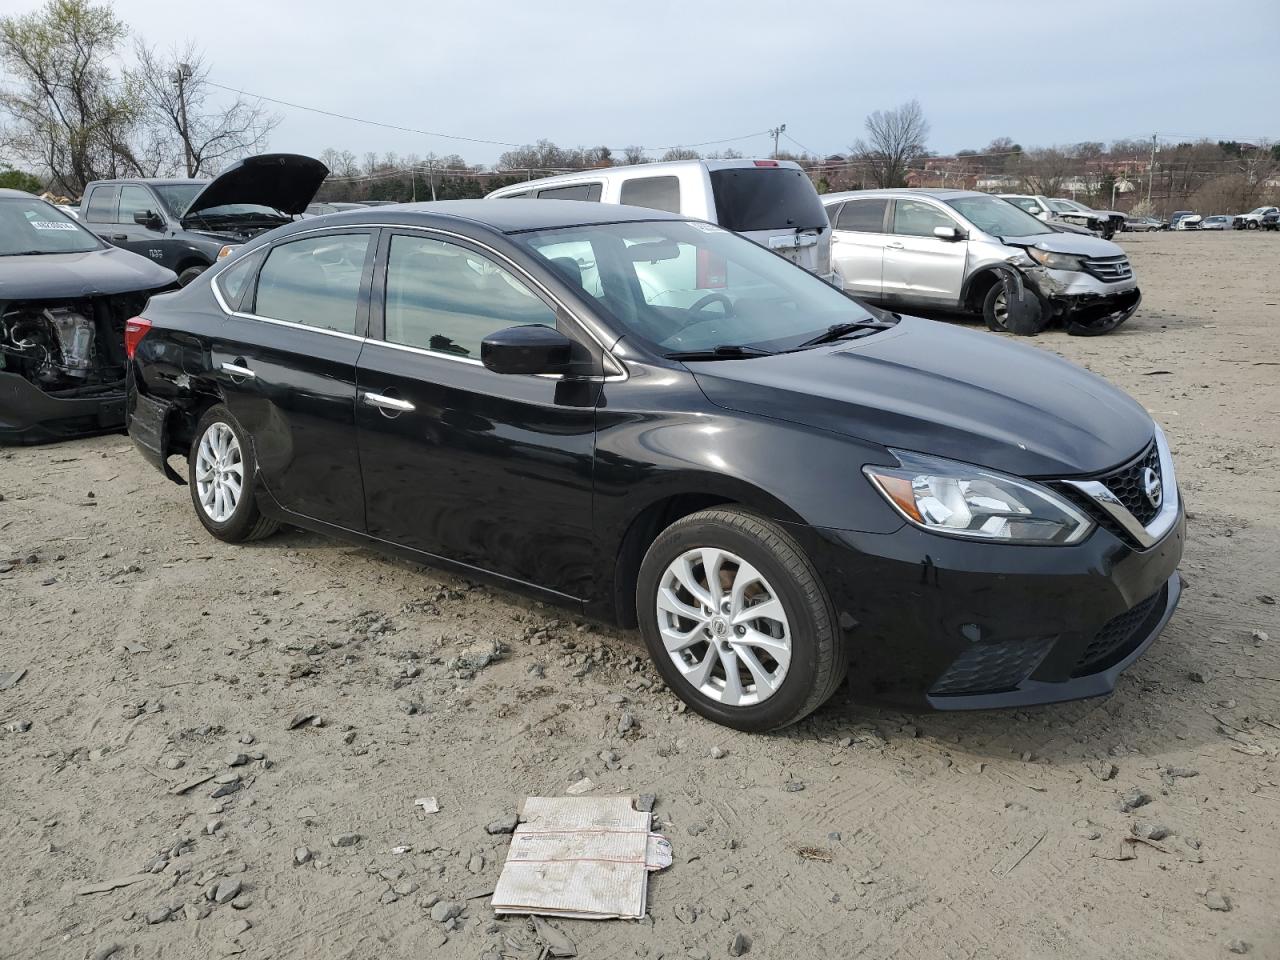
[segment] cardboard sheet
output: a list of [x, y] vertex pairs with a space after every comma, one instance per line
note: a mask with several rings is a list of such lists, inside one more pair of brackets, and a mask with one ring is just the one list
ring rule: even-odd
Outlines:
[[494, 911], [500, 914], [528, 914], [595, 919], [644, 917], [647, 907], [647, 878], [650, 870], [665, 868], [671, 864], [671, 847], [666, 838], [651, 833], [652, 814], [635, 810], [630, 797], [575, 797], [541, 798], [527, 798], [492, 900]]

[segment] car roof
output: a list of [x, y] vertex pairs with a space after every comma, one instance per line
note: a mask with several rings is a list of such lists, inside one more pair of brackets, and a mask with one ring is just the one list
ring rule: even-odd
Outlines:
[[821, 198], [824, 204], [857, 197], [908, 197], [919, 196], [942, 200], [947, 200], [956, 198], [992, 195], [976, 191], [953, 189], [929, 188], [884, 188], [878, 189], [847, 191], [824, 194]]
[[754, 168], [760, 163], [760, 169], [802, 169], [797, 162], [785, 160], [759, 160], [752, 158], [736, 158], [732, 159], [697, 159], [589, 168], [530, 180], [523, 183], [514, 183], [490, 192], [497, 193], [530, 189], [602, 179], [607, 176], [626, 175], [641, 172], [647, 177], [654, 176], [674, 175], [692, 168], [705, 169], [709, 171]]
[[446, 225], [451, 221], [465, 221], [503, 234], [584, 225], [661, 220], [679, 221], [689, 218], [648, 208], [570, 200], [510, 199], [500, 201], [469, 199], [397, 204], [348, 210], [300, 221], [296, 226], [306, 230], [327, 224]]
[[123, 177], [99, 180], [90, 182], [86, 187], [107, 184], [136, 184], [159, 185], [177, 185], [190, 184], [207, 185], [212, 180], [197, 178], [157, 178], [135, 177]]

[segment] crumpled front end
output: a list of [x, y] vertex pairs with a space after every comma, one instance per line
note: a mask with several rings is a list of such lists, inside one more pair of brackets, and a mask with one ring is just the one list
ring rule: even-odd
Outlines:
[[153, 290], [113, 295], [7, 301], [0, 301], [0, 445], [39, 443], [123, 429], [125, 415], [125, 368], [124, 327], [127, 320], [141, 311]]

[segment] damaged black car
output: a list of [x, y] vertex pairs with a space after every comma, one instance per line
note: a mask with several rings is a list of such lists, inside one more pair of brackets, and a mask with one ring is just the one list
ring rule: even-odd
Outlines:
[[125, 333], [127, 321], [142, 311], [151, 294], [175, 287], [175, 273], [145, 258], [107, 244], [51, 204], [18, 190], [0, 190], [0, 445], [42, 442], [123, 429], [125, 418]]

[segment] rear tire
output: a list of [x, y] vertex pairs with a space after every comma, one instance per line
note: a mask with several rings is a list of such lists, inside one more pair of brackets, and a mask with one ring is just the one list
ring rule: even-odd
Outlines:
[[670, 689], [698, 713], [718, 723], [751, 733], [773, 730], [798, 722], [830, 698], [847, 674], [847, 651], [836, 627], [836, 614], [818, 574], [798, 543], [778, 524], [736, 508], [713, 508], [684, 517], [663, 531], [646, 552], [639, 574], [636, 593], [638, 622], [651, 656]]
[[256, 462], [249, 437], [224, 404], [216, 404], [208, 409], [200, 419], [194, 432], [195, 439], [188, 455], [188, 482], [196, 515], [204, 527], [217, 539], [234, 543], [251, 541], [269, 536], [279, 528], [279, 521], [263, 516], [257, 506], [255, 495]]

